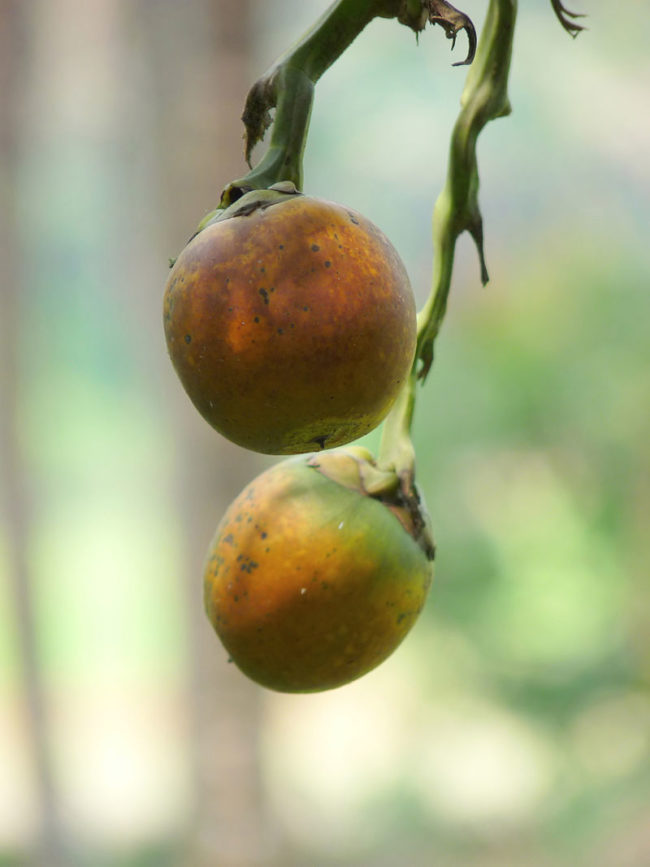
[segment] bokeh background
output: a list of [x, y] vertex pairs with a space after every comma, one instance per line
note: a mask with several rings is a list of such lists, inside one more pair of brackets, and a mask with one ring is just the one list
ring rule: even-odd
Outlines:
[[[650, 13], [639, 0], [583, 2], [589, 30], [574, 42], [561, 30], [545, 0], [522, 1], [510, 84], [514, 114], [489, 126], [480, 141], [481, 195], [491, 282], [482, 289], [472, 242], [460, 239], [451, 299], [431, 376], [419, 395], [415, 426], [419, 479], [432, 515], [438, 547], [435, 584], [423, 615], [404, 645], [381, 668], [350, 686], [312, 697], [272, 694], [247, 681], [227, 660], [202, 613], [201, 567], [206, 546], [227, 503], [270, 461], [227, 444], [202, 421], [186, 399], [166, 357], [160, 305], [168, 264], [228, 181], [243, 174], [240, 113], [250, 83], [326, 6], [322, 0], [4, 0], [0, 7], [0, 409], [1, 413], [0, 566], [0, 865], [105, 867], [329, 867], [557, 867], [644, 867], [650, 863], [650, 260], [648, 241], [650, 206]], [[445, 176], [447, 143], [465, 77], [440, 28], [431, 28], [419, 39], [393, 21], [375, 21], [318, 85], [305, 166], [307, 191], [356, 207], [382, 227], [404, 256], [420, 305], [427, 294], [431, 268], [430, 212]], [[464, 7], [480, 29], [486, 0], [466, 0]]]

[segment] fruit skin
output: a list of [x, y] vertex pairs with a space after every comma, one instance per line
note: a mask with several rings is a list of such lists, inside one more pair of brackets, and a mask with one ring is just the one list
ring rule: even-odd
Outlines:
[[261, 474], [243, 490], [226, 512], [211, 545], [205, 569], [205, 604], [209, 619], [235, 664], [250, 678], [268, 688], [286, 692], [312, 692], [338, 687], [370, 671], [394, 651], [413, 625], [424, 604], [432, 577], [431, 558], [405, 529], [411, 523], [405, 508], [393, 507], [327, 477], [309, 463], [312, 456], [288, 459]]
[[201, 415], [224, 436], [249, 450], [272, 454], [304, 453], [345, 444], [375, 428], [387, 414], [410, 369], [415, 351], [416, 315], [414, 298], [402, 260], [383, 233], [363, 216], [343, 206], [304, 195], [284, 196], [281, 202], [207, 225], [182, 251], [170, 273], [164, 297], [164, 323], [169, 355], [185, 389]]

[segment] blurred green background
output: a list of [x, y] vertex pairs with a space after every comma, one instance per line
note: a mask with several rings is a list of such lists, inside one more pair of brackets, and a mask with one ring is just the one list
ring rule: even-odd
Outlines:
[[[448, 313], [430, 378], [420, 392], [415, 423], [418, 477], [432, 515], [438, 548], [435, 583], [423, 616], [403, 646], [379, 669], [348, 687], [315, 696], [280, 696], [257, 688], [231, 667], [202, 613], [201, 563], [211, 535], [227, 503], [270, 461], [222, 441], [195, 413], [175, 377], [164, 347], [160, 307], [167, 266], [227, 182], [243, 173], [240, 113], [250, 83], [326, 6], [325, 0], [5, 0], [0, 17], [0, 424], [0, 864], [183, 867], [328, 867], [557, 867], [644, 867], [650, 863], [650, 255], [648, 247], [650, 204], [650, 14], [636, 0], [582, 2], [589, 30], [574, 42], [561, 30], [545, 0], [521, 2], [510, 89], [514, 114], [489, 126], [480, 141], [481, 196], [491, 283], [483, 290], [471, 241], [461, 238]], [[464, 81], [462, 35], [452, 57], [441, 28], [430, 28], [419, 39], [393, 21], [375, 21], [318, 85], [306, 161], [306, 191], [348, 204], [375, 220], [404, 256], [420, 305], [427, 294], [431, 268], [430, 213], [445, 176], [447, 143]], [[486, 0], [468, 0], [463, 7], [481, 28]]]

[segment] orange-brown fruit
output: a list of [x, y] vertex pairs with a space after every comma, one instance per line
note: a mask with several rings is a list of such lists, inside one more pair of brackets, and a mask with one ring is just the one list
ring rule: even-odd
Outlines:
[[227, 510], [212, 542], [205, 569], [205, 600], [207, 615], [234, 663], [253, 680], [269, 688], [286, 692], [314, 692], [343, 685], [370, 671], [392, 653], [412, 627], [423, 606], [431, 582], [433, 549], [416, 494], [408, 505], [394, 485], [383, 500], [365, 493], [366, 472], [376, 470], [362, 449], [351, 448], [286, 460], [266, 471], [248, 485]]
[[202, 416], [228, 439], [251, 450], [272, 454], [292, 454], [334, 447], [360, 437], [378, 425], [387, 414], [410, 369], [415, 351], [416, 317], [414, 298], [402, 260], [384, 234], [363, 216], [343, 206], [308, 196], [276, 194], [279, 200], [206, 225], [182, 251], [170, 273], [164, 299], [164, 326], [171, 360], [189, 396]]

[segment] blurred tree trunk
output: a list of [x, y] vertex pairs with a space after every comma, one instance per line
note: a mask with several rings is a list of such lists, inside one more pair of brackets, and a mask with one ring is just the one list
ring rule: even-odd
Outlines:
[[25, 288], [21, 278], [24, 271], [22, 260], [23, 240], [18, 226], [19, 162], [26, 74], [30, 51], [27, 9], [22, 0], [10, 0], [3, 4], [0, 22], [0, 200], [0, 307], [0, 391], [2, 411], [0, 418], [0, 463], [3, 506], [8, 532], [10, 582], [13, 593], [27, 713], [28, 740], [35, 773], [40, 830], [30, 862], [47, 867], [57, 867], [64, 864], [63, 837], [57, 805], [48, 731], [44, 684], [38, 657], [32, 584], [28, 561], [31, 515], [29, 476], [17, 429], [17, 422], [22, 374], [20, 360], [21, 323], [25, 309]]
[[[261, 792], [258, 760], [259, 690], [230, 665], [203, 611], [202, 567], [207, 546], [228, 503], [260, 468], [256, 457], [221, 439], [195, 412], [168, 363], [166, 383], [175, 421], [179, 460], [177, 485], [180, 517], [187, 546], [186, 581], [192, 651], [193, 763], [196, 795], [193, 830], [186, 864], [195, 867], [241, 867], [271, 863], [270, 829]], [[161, 175], [159, 213], [163, 215], [164, 259], [177, 254], [203, 215], [217, 204], [222, 186], [244, 172], [241, 113], [250, 82], [250, 19], [254, 4], [248, 0], [193, 0], [187, 3], [156, 2], [149, 5], [157, 86], [156, 152]], [[163, 274], [157, 304], [161, 304], [164, 279]]]

